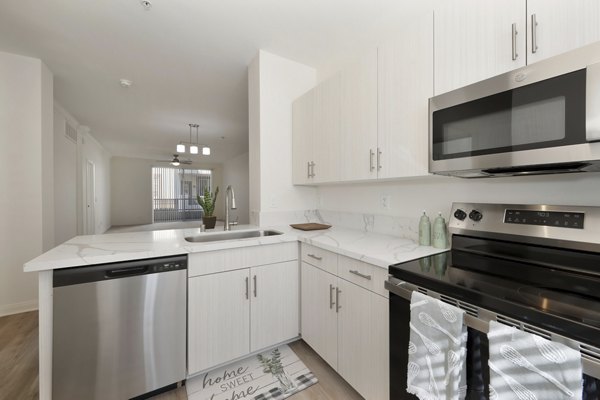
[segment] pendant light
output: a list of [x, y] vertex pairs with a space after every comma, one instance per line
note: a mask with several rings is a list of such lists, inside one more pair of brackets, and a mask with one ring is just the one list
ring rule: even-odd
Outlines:
[[190, 144], [190, 153], [193, 154], [198, 154], [198, 131], [199, 125], [197, 124], [190, 124], [190, 143], [192, 143], [191, 140], [191, 131], [192, 127], [195, 127], [196, 129], [196, 144]]

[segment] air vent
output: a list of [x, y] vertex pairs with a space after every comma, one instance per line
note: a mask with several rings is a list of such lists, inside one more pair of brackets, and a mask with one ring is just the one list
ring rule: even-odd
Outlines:
[[458, 308], [459, 306], [458, 301], [448, 296], [442, 294], [441, 296], [440, 294], [440, 300], [445, 303], [449, 304]]
[[497, 315], [496, 318], [497, 322], [501, 323], [505, 325], [514, 327], [520, 330], [522, 329], [521, 323], [517, 320], [501, 315]]
[[478, 309], [476, 306], [460, 301], [458, 301], [458, 308], [462, 309], [463, 310], [469, 315], [476, 317], [478, 316]]
[[70, 140], [75, 143], [77, 143], [77, 129], [67, 122], [65, 122], [65, 136]]
[[427, 289], [426, 289], [419, 287], [416, 289], [421, 293], [425, 295], [429, 294], [428, 293]]
[[583, 357], [598, 363], [600, 363], [600, 349], [599, 349], [595, 347], [584, 344], [580, 344], [580, 351]]
[[528, 324], [523, 324], [523, 331], [537, 335], [551, 341], [552, 339], [551, 333], [542, 329], [536, 327]]

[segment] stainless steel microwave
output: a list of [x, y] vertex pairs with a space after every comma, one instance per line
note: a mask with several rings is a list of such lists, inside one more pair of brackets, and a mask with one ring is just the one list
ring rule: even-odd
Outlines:
[[431, 98], [429, 102], [429, 169], [431, 173], [469, 178], [592, 171], [600, 171], [600, 41], [591, 45]]

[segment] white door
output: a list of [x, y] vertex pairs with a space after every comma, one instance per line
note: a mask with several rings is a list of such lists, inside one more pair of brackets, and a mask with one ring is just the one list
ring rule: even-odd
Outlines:
[[338, 337], [338, 372], [347, 381], [367, 400], [389, 399], [389, 344], [388, 299], [378, 295], [345, 280], [339, 279], [338, 284], [341, 291], [339, 296]]
[[[530, 64], [541, 60], [591, 43], [600, 40], [600, 1], [596, 0], [527, 0], [528, 29], [527, 35], [528, 63]], [[536, 26], [532, 25], [535, 20]], [[537, 46], [534, 51], [533, 45]]]
[[89, 235], [97, 233], [95, 231], [95, 164], [88, 159], [86, 164], [85, 197], [85, 234]]
[[195, 277], [188, 279], [188, 374], [192, 375], [203, 370], [248, 354], [250, 350], [249, 336], [250, 312], [250, 286], [248, 269], [233, 271]]
[[314, 89], [295, 100], [292, 106], [292, 173], [293, 183], [297, 185], [310, 183], [312, 181], [311, 176], [312, 172], [310, 163], [313, 161], [313, 137], [315, 128], [314, 123], [315, 91]]
[[341, 75], [341, 127], [339, 148], [341, 168], [340, 180], [347, 181], [373, 179], [377, 178], [376, 154], [377, 150], [377, 128], [378, 124], [377, 107], [378, 74], [377, 67], [377, 48], [373, 48], [353, 64], [342, 70]]
[[302, 262], [301, 271], [301, 327], [303, 340], [308, 344], [331, 366], [336, 370], [338, 365], [337, 334], [337, 316], [335, 302], [337, 283], [337, 277], [321, 270], [306, 263]]
[[379, 79], [378, 102], [379, 118], [378, 141], [381, 152], [379, 163], [381, 168], [378, 173], [378, 178], [391, 178], [428, 175], [428, 99], [433, 96], [433, 14], [429, 13], [411, 22], [395, 39], [379, 47]]
[[[526, 0], [452, 0], [435, 10], [435, 93], [440, 94], [526, 65], [525, 43], [526, 39]], [[514, 23], [517, 32], [514, 51], [512, 29]]]
[[334, 182], [339, 180], [340, 172], [340, 154], [339, 150], [340, 138], [340, 75], [336, 74], [335, 76], [323, 82], [315, 88], [315, 97], [314, 122], [315, 126], [312, 146], [314, 154], [313, 182]]
[[256, 351], [281, 342], [297, 337], [299, 333], [299, 269], [298, 260], [251, 268], [250, 272], [251, 278], [251, 319], [250, 330], [251, 352]]

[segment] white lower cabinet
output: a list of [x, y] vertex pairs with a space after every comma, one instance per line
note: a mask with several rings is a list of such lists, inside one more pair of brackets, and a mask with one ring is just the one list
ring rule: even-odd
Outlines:
[[338, 282], [339, 293], [338, 297], [339, 309], [337, 322], [338, 326], [338, 372], [347, 381], [364, 397], [370, 400], [389, 399], [389, 344], [388, 299], [360, 287], [339, 277]]
[[250, 310], [251, 319], [250, 324], [250, 351], [253, 352], [298, 336], [299, 332], [299, 281], [298, 260], [257, 267], [250, 269], [252, 288]]
[[188, 282], [188, 369], [190, 375], [208, 368], [242, 356], [249, 353], [250, 345], [250, 314], [249, 301], [246, 297], [246, 283], [249, 278], [249, 269], [238, 270], [190, 278]]
[[[389, 342], [388, 299], [364, 287], [303, 262], [301, 269], [301, 316], [302, 338], [356, 390], [367, 400], [380, 400], [389, 399]], [[367, 284], [372, 280], [363, 278]], [[379, 268], [365, 264], [369, 268]]]
[[338, 326], [335, 305], [335, 290], [337, 286], [337, 277], [303, 261], [301, 275], [301, 313], [302, 337], [332, 368], [337, 369], [338, 363], [337, 333]]
[[[289, 244], [262, 246], [258, 248], [238, 249], [207, 253], [190, 254], [188, 276], [188, 375], [192, 375], [257, 351], [297, 337], [299, 333], [299, 286], [298, 253], [297, 244]], [[210, 260], [221, 260], [222, 265], [201, 265]], [[261, 265], [261, 257], [270, 264]], [[290, 253], [290, 245], [295, 247], [295, 253]], [[227, 272], [227, 266], [235, 269]], [[205, 271], [211, 272], [197, 276]]]

